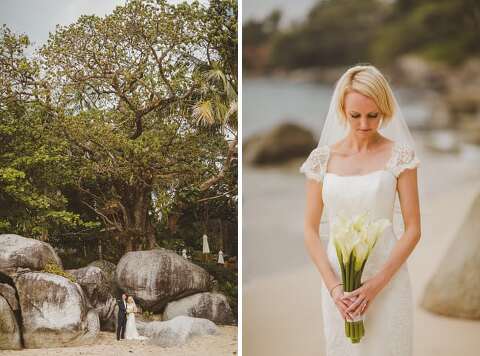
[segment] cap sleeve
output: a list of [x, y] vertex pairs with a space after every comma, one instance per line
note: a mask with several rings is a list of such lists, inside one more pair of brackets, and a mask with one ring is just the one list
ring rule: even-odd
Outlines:
[[420, 163], [420, 161], [416, 154], [415, 150], [411, 147], [406, 144], [400, 144], [395, 147], [389, 167], [396, 177], [398, 178], [402, 172], [406, 169], [412, 169], [418, 167]]
[[315, 148], [309, 155], [308, 158], [304, 161], [299, 170], [300, 172], [305, 174], [307, 178], [313, 179], [318, 182], [322, 182], [325, 174], [328, 160], [329, 156], [329, 150], [327, 145]]

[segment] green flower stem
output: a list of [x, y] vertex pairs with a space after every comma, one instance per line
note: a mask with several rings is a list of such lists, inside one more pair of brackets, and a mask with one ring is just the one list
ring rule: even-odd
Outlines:
[[[355, 290], [359, 288], [360, 287], [361, 271], [362, 270], [358, 271], [355, 271], [354, 274], [354, 281], [353, 290]], [[360, 340], [361, 338], [361, 332], [360, 327], [361, 321], [357, 321], [359, 322], [355, 322], [354, 327], [354, 338]]]
[[368, 255], [364, 261], [363, 261], [360, 271], [360, 273], [363, 273], [364, 268], [368, 258]]
[[336, 248], [337, 257], [340, 265], [342, 278], [342, 282], [344, 283], [344, 289], [345, 287], [345, 265], [344, 265], [340, 250]]
[[349, 280], [349, 292], [353, 291], [354, 287], [354, 266], [355, 262], [353, 253], [351, 254], [350, 263]]
[[[355, 282], [356, 278], [355, 269], [355, 257], [353, 253], [352, 253], [351, 257], [350, 272], [350, 290], [348, 291], [352, 292], [355, 288]], [[352, 340], [357, 339], [358, 337], [358, 331], [357, 329], [356, 322], [352, 322], [351, 325], [351, 330], [352, 328], [351, 334]]]
[[[354, 339], [358, 339], [360, 338], [360, 334], [358, 328], [358, 322], [354, 321], [353, 324], [353, 337]], [[357, 279], [358, 274], [356, 273], [355, 272], [355, 262], [353, 265], [353, 283], [352, 290], [353, 292], [356, 288], [357, 289]]]
[[343, 290], [345, 290], [346, 286], [346, 274], [345, 265], [342, 263], [340, 263], [341, 269], [342, 278], [343, 286]]
[[[367, 259], [365, 259], [362, 264], [359, 274], [358, 282], [358, 286], [359, 288], [362, 284], [361, 278], [364, 270]], [[365, 335], [365, 331], [364, 322], [365, 321], [361, 320], [360, 325], [360, 338], [361, 338]], [[368, 259], [368, 256], [367, 257]]]
[[[350, 289], [350, 271], [351, 259], [350, 257], [346, 265], [345, 266], [345, 288], [344, 290], [348, 292]], [[347, 331], [347, 336], [350, 337], [351, 337], [352, 333], [351, 324], [346, 319]]]
[[[349, 281], [349, 292], [352, 292], [354, 289], [354, 280], [355, 272], [354, 274], [355, 266], [355, 257], [353, 253], [352, 252], [350, 260]], [[351, 333], [351, 337], [354, 338], [356, 337], [355, 323], [353, 322], [350, 323]]]
[[[348, 262], [344, 265], [341, 263], [344, 267], [341, 269], [344, 271], [342, 275], [342, 277], [344, 285], [344, 291], [348, 291], [349, 283], [348, 273], [349, 269], [349, 262]], [[350, 337], [350, 327], [347, 320], [345, 320], [345, 326], [346, 336], [349, 337]]]
[[361, 273], [359, 270], [357, 273], [356, 271], [355, 285], [354, 289], [356, 289], [360, 287], [361, 285]]
[[[348, 279], [349, 263], [343, 264], [343, 260], [339, 257], [339, 260], [342, 272], [342, 280], [344, 284], [344, 291], [348, 291]], [[345, 327], [345, 335], [348, 337], [350, 337], [350, 328], [349, 324], [347, 320], [344, 321]]]
[[345, 266], [345, 276], [344, 287], [344, 291], [349, 291], [350, 281], [349, 277], [350, 273], [350, 262], [348, 262]]

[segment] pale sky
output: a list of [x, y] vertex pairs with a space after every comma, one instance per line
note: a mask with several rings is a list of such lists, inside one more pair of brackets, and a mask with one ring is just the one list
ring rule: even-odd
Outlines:
[[281, 24], [284, 26], [288, 25], [291, 21], [302, 20], [308, 12], [318, 0], [243, 0], [242, 11], [242, 22], [244, 23], [249, 20], [252, 19], [260, 20], [267, 16], [275, 9], [281, 10], [282, 16]]
[[[81, 15], [94, 15], [103, 16], [112, 12], [116, 6], [125, 4], [126, 0], [24, 0], [0, 0], [0, 25], [6, 24], [11, 30], [18, 34], [26, 34], [35, 47], [39, 47], [47, 41], [49, 32], [54, 32], [57, 24], [64, 25], [68, 25], [74, 22]], [[171, 0], [172, 3], [181, 2], [178, 0]], [[201, 1], [201, 3], [208, 4], [208, 0]]]
[[113, 11], [116, 6], [124, 4], [126, 0], [71, 0], [67, 1], [61, 0], [0, 0], [0, 24], [5, 24], [16, 33], [23, 33], [27, 35], [36, 47], [45, 43], [48, 38], [49, 32], [55, 30], [56, 24], [67, 25], [75, 21], [80, 15], [85, 14], [89, 15], [94, 14], [102, 16]]

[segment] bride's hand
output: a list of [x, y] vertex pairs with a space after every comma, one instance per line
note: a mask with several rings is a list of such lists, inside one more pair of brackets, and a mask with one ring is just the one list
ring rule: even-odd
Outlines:
[[385, 287], [386, 283], [383, 277], [378, 275], [367, 280], [358, 288], [351, 292], [345, 292], [345, 294], [342, 298], [343, 300], [347, 300], [351, 299], [354, 300], [351, 304], [347, 309], [346, 312], [352, 316], [361, 315], [365, 313], [375, 297], [376, 297], [381, 290]]
[[342, 299], [343, 295], [344, 297], [343, 287], [340, 286], [335, 288], [332, 293], [332, 298], [343, 319], [345, 320], [350, 317], [347, 314], [347, 308], [351, 305], [351, 301], [347, 299], [347, 300]]

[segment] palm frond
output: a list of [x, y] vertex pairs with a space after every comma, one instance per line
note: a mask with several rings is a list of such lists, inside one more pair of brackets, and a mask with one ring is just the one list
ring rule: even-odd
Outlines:
[[194, 105], [193, 110], [193, 116], [197, 121], [197, 123], [205, 125], [211, 125], [215, 123], [215, 114], [212, 106], [212, 102], [209, 100], [202, 100], [204, 101], [200, 101]]

